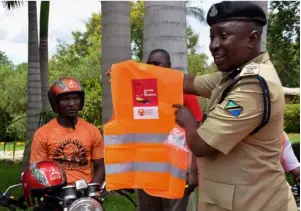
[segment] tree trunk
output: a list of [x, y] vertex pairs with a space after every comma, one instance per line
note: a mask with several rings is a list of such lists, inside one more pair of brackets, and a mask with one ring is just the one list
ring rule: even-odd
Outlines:
[[28, 1], [28, 77], [27, 100], [27, 107], [26, 112], [27, 116], [26, 129], [26, 143], [25, 147], [23, 160], [23, 164], [27, 165], [29, 161], [32, 138], [34, 133], [38, 127], [39, 123], [39, 114], [41, 110], [41, 81], [40, 72], [39, 53], [38, 38], [37, 15], [37, 10], [36, 1]]
[[104, 77], [104, 73], [109, 70], [112, 64], [131, 59], [131, 43], [130, 20], [130, 1], [101, 1], [102, 27], [102, 70], [103, 98], [102, 103], [103, 114], [102, 121], [104, 125], [109, 119], [110, 121], [112, 114], [112, 106], [111, 89], [109, 79], [106, 77]]
[[[267, 51], [267, 25], [269, 24], [266, 24], [263, 29], [263, 31], [261, 37], [261, 43], [260, 48], [261, 52], [263, 52]], [[268, 18], [268, 1], [251, 1], [251, 2], [256, 4], [262, 8]]]
[[40, 14], [40, 55], [40, 65], [41, 83], [41, 87], [42, 105], [43, 111], [47, 110], [49, 108], [48, 95], [49, 82], [48, 81], [49, 76], [48, 73], [48, 36], [49, 10], [49, 6], [50, 2], [48, 1], [41, 1]]
[[144, 39], [143, 60], [146, 61], [148, 56], [151, 51], [158, 48], [162, 48], [168, 51], [170, 55], [171, 59], [172, 67], [183, 71], [187, 73], [188, 71], [187, 39], [186, 24], [186, 1], [145, 1], [144, 24]]
[[[186, 18], [186, 1], [145, 1], [144, 14], [144, 23], [143, 60], [146, 62], [150, 52], [155, 49], [163, 49], [169, 52], [170, 55], [172, 68], [184, 71], [186, 73], [188, 73], [188, 56], [187, 41]], [[194, 194], [193, 193], [189, 200], [189, 206], [187, 210], [191, 211], [195, 211], [197, 202]]]

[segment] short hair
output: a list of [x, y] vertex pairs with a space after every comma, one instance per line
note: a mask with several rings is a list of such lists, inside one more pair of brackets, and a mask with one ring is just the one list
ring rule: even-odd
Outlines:
[[169, 53], [165, 50], [163, 49], [154, 49], [156, 50], [152, 50], [149, 55], [148, 59], [155, 53], [161, 53], [167, 57], [168, 63], [170, 63], [171, 62]]

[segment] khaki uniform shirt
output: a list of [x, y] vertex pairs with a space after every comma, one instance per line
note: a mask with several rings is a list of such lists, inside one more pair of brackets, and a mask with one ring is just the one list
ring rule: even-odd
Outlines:
[[[263, 96], [261, 87], [256, 74], [242, 78], [228, 93], [223, 101], [218, 104], [222, 92], [232, 79], [228, 73], [223, 73], [219, 72], [209, 75], [196, 76], [195, 81], [195, 87], [200, 96], [210, 98], [207, 110], [207, 118], [198, 130], [199, 136], [208, 144], [218, 150], [214, 154], [202, 158], [198, 158], [198, 165], [200, 173], [199, 184], [200, 191], [199, 198], [199, 211], [297, 211], [296, 203], [286, 180], [285, 175], [280, 163], [281, 145], [281, 140], [283, 132], [284, 95], [281, 83], [274, 67], [269, 58], [268, 53], [264, 53], [245, 65], [253, 65], [253, 72], [256, 71], [266, 80], [269, 88], [271, 101], [271, 113], [269, 122], [255, 134], [249, 135], [261, 122], [263, 117]], [[241, 73], [246, 72], [246, 66], [244, 66]]]

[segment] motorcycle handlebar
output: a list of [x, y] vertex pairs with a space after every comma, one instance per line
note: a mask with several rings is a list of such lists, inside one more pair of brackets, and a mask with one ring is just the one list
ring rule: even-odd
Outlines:
[[18, 199], [17, 200], [13, 198], [13, 197], [6, 194], [7, 195], [5, 195], [1, 193], [0, 194], [0, 206], [10, 208], [11, 210], [15, 210], [16, 209], [13, 209], [17, 207], [22, 209], [25, 210], [27, 209], [27, 207], [24, 203], [24, 199], [23, 197]]
[[23, 185], [20, 183], [8, 187], [6, 191], [3, 193], [0, 192], [0, 206], [6, 207], [11, 209], [9, 210], [15, 210], [16, 207], [20, 208], [24, 210], [28, 209], [24, 202], [24, 197], [22, 197], [16, 200], [14, 197], [10, 196], [9, 191], [14, 188]]

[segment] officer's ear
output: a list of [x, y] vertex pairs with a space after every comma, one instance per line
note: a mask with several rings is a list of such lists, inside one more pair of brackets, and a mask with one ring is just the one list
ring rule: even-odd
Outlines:
[[249, 44], [249, 48], [253, 48], [260, 44], [261, 32], [257, 30], [253, 30], [250, 34]]
[[251, 49], [255, 47], [259, 44], [260, 44], [261, 34], [261, 32], [257, 30], [253, 30], [249, 35], [249, 46], [247, 46]]

